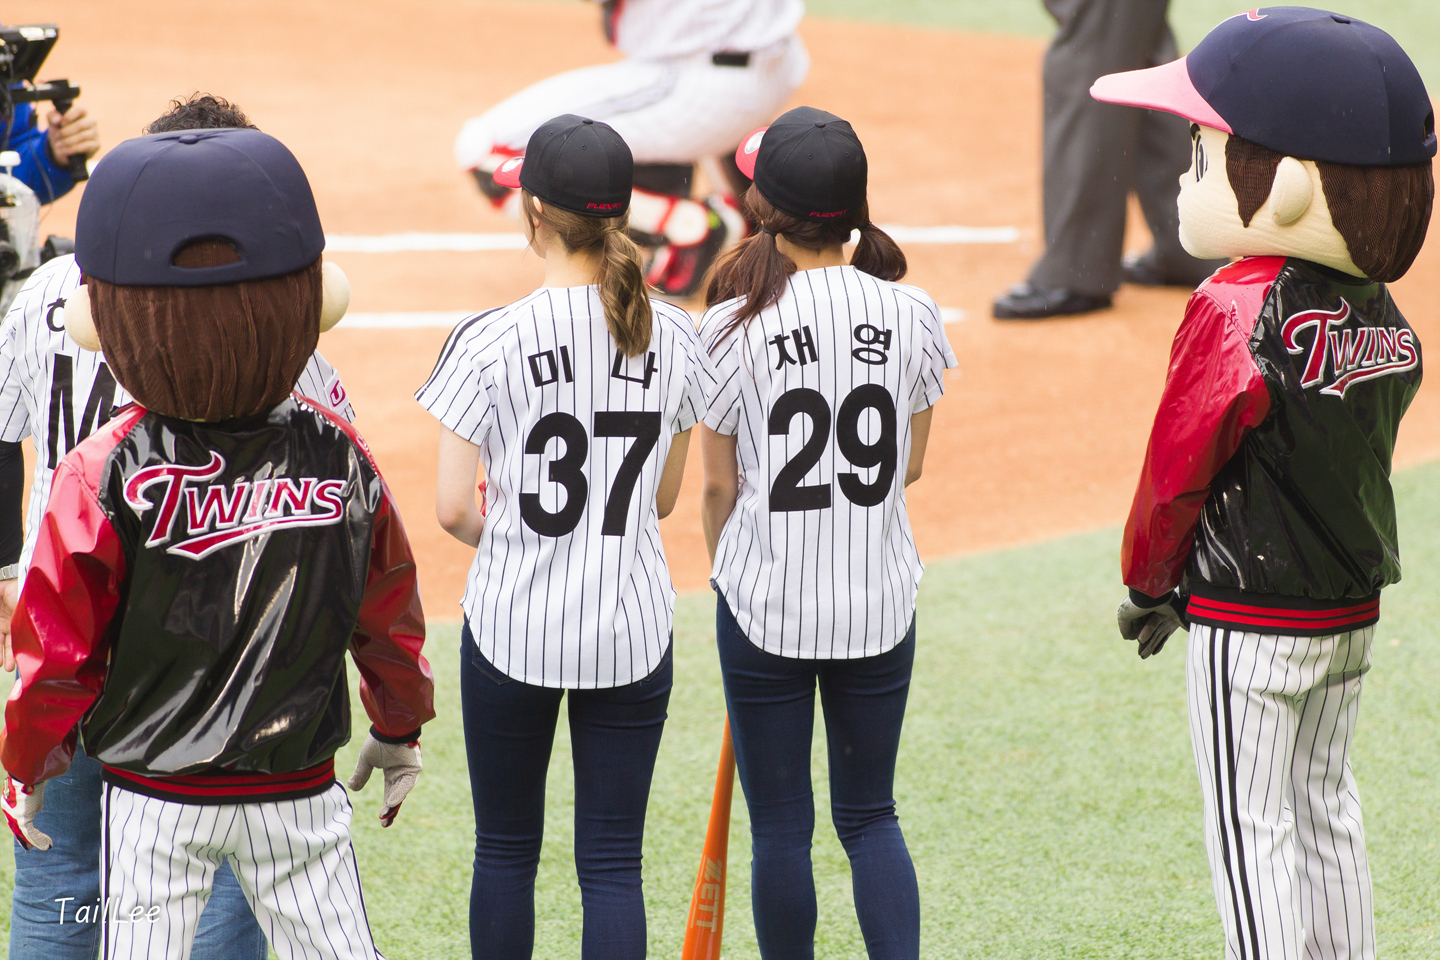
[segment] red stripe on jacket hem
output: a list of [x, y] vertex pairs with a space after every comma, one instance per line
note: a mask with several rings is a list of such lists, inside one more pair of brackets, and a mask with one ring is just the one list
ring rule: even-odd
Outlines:
[[177, 802], [206, 805], [211, 804], [254, 803], [303, 798], [324, 792], [335, 782], [333, 758], [317, 766], [303, 770], [279, 774], [187, 775], [167, 777], [152, 777], [108, 766], [102, 769], [102, 778], [113, 785], [144, 795]]
[[1186, 614], [1189, 621], [1226, 628], [1235, 628], [1286, 636], [1314, 636], [1347, 632], [1372, 625], [1379, 620], [1379, 599], [1329, 609], [1307, 610], [1232, 602], [1201, 596], [1192, 596], [1188, 604]]
[[1215, 611], [1254, 615], [1266, 615], [1291, 619], [1314, 620], [1332, 619], [1352, 615], [1363, 615], [1378, 611], [1379, 599], [1368, 601], [1352, 606], [1323, 610], [1303, 610], [1269, 606], [1247, 605], [1203, 597], [1194, 597], [1191, 602], [1196, 605], [1205, 607]]

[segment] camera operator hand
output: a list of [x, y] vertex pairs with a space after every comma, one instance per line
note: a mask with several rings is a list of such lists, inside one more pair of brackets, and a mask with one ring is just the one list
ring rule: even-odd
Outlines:
[[72, 155], [81, 155], [88, 159], [97, 154], [101, 146], [98, 133], [98, 125], [82, 106], [74, 105], [64, 114], [52, 109], [47, 116], [47, 127], [48, 145], [57, 165], [65, 166]]

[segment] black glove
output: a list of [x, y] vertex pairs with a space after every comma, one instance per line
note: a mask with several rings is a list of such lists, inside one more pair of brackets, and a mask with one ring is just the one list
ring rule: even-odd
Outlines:
[[1171, 591], [1159, 598], [1153, 598], [1130, 588], [1128, 596], [1117, 609], [1117, 619], [1121, 638], [1138, 641], [1138, 655], [1145, 659], [1161, 650], [1170, 636], [1179, 628], [1186, 625], [1184, 615], [1188, 597]]

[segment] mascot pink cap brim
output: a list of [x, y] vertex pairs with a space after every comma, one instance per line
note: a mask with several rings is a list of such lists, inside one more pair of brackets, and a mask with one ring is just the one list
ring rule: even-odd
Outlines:
[[1106, 75], [1097, 79], [1090, 89], [1091, 96], [1098, 101], [1153, 109], [1176, 114], [1193, 122], [1233, 134], [1231, 126], [1220, 116], [1198, 91], [1191, 80], [1185, 57], [1169, 63], [1151, 68]]

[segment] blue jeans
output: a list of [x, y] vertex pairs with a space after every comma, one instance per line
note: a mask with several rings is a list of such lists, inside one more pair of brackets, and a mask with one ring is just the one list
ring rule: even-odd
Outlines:
[[896, 647], [882, 655], [858, 659], [810, 660], [786, 658], [763, 651], [745, 638], [723, 596], [717, 597], [717, 642], [738, 773], [750, 815], [752, 839], [752, 905], [760, 955], [767, 960], [802, 960], [813, 957], [817, 911], [810, 852], [815, 820], [810, 768], [815, 692], [818, 683], [827, 735], [832, 819], [851, 866], [853, 898], [870, 960], [916, 960], [919, 955], [919, 899], [916, 875], [896, 815], [893, 788], [895, 767], [914, 657], [915, 623]]
[[[89, 757], [78, 747], [67, 773], [45, 782], [44, 805], [35, 825], [55, 841], [50, 851], [26, 850], [15, 841], [15, 875], [9, 948], [9, 960], [95, 960], [99, 943], [99, 873], [101, 822], [101, 763]], [[268, 955], [266, 940], [227, 863], [217, 871], [212, 894], [200, 919], [191, 960], [264, 960]]]
[[[476, 824], [476, 843], [470, 907], [471, 950], [474, 960], [529, 960], [534, 948], [534, 886], [543, 837], [546, 778], [560, 703], [567, 690], [530, 685], [506, 677], [479, 652], [467, 623], [461, 636], [461, 685], [464, 729]], [[647, 953], [646, 924], [641, 881], [641, 854], [646, 806], [672, 685], [672, 655], [668, 649], [660, 665], [646, 678], [618, 688], [567, 691], [575, 779], [574, 852], [583, 909], [582, 960], [643, 960]]]

